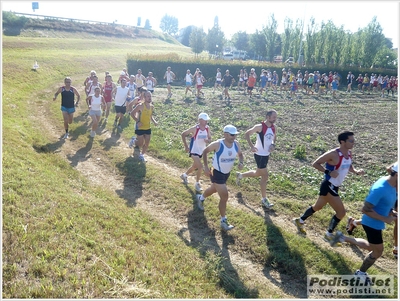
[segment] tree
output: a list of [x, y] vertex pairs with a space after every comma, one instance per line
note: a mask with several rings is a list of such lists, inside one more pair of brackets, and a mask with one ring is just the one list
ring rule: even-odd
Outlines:
[[250, 45], [251, 49], [255, 55], [259, 58], [260, 57], [265, 57], [267, 56], [266, 45], [266, 39], [265, 35], [257, 30], [256, 31], [254, 34], [250, 35]]
[[236, 49], [241, 50], [249, 50], [249, 37], [247, 33], [245, 32], [239, 31], [232, 36], [232, 42]]
[[280, 39], [277, 30], [278, 25], [276, 19], [274, 18], [274, 14], [272, 14], [269, 18], [267, 25], [263, 28], [262, 32], [265, 36], [266, 54], [270, 61], [272, 61], [275, 55], [281, 53], [280, 48]]
[[382, 33], [382, 29], [375, 16], [372, 20], [363, 31], [361, 48], [363, 49], [363, 59], [365, 66], [372, 66], [376, 53], [380, 50], [380, 48], [385, 46], [385, 38]]
[[178, 20], [176, 17], [170, 16], [167, 14], [163, 16], [160, 22], [160, 28], [162, 31], [162, 32], [172, 35], [176, 34], [178, 31]]
[[216, 53], [220, 51], [223, 49], [224, 43], [224, 34], [218, 25], [218, 21], [216, 24], [214, 21], [214, 25], [213, 28], [209, 29], [208, 33], [206, 37], [206, 48], [209, 52], [210, 53]]
[[152, 27], [150, 24], [150, 23], [149, 19], [146, 19], [144, 27], [146, 29], [151, 29]]
[[191, 25], [186, 27], [181, 30], [182, 32], [181, 36], [180, 41], [183, 45], [189, 47], [190, 45], [190, 35], [192, 31], [195, 27], [196, 26]]
[[373, 63], [374, 67], [391, 68], [396, 68], [396, 65], [393, 63], [396, 61], [397, 57], [396, 53], [392, 50], [385, 46], [384, 46], [377, 52], [374, 58], [374, 62]]
[[25, 25], [28, 21], [28, 18], [27, 18], [23, 16], [19, 17], [14, 14], [15, 13], [3, 11], [2, 16], [3, 29], [3, 33], [6, 35], [15, 36], [20, 34], [22, 27], [23, 29]]
[[305, 54], [305, 61], [309, 63], [315, 63], [315, 49], [316, 45], [315, 38], [316, 38], [315, 34], [315, 30], [316, 26], [315, 19], [312, 17], [310, 20], [308, 25], [308, 29], [306, 35], [306, 41], [304, 50]]
[[192, 50], [196, 55], [196, 58], [200, 52], [201, 53], [205, 48], [205, 45], [206, 35], [203, 30], [203, 28], [201, 28], [195, 27], [192, 31], [190, 35], [190, 43], [189, 43]]

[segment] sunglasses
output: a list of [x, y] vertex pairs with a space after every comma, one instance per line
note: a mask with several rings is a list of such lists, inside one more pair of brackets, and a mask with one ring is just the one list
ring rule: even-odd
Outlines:
[[354, 138], [353, 140], [347, 140], [347, 142], [354, 143], [355, 142]]
[[238, 134], [233, 134], [226, 132], [232, 137], [233, 137], [237, 135]]

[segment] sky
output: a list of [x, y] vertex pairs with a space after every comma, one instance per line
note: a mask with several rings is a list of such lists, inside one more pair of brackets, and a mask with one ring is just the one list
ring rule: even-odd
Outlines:
[[[338, 27], [343, 25], [344, 29], [353, 32], [368, 25], [374, 16], [376, 16], [385, 36], [392, 39], [393, 47], [398, 49], [399, 43], [399, 27], [400, 1], [394, 1], [253, 1], [249, 0], [229, 1], [225, 0], [205, 1], [158, 1], [152, 0], [138, 1], [39, 1], [1, 1], [1, 10], [41, 15], [79, 19], [108, 22], [113, 22], [120, 24], [136, 26], [140, 16], [142, 28], [147, 18], [153, 30], [161, 31], [159, 25], [163, 16], [167, 14], [178, 19], [178, 25], [179, 29], [192, 25], [203, 28], [206, 33], [214, 25], [214, 17], [218, 15], [219, 25], [228, 40], [235, 33], [240, 31], [251, 34], [267, 25], [269, 17], [273, 14], [278, 23], [278, 33], [283, 33], [285, 17], [289, 18], [295, 23], [297, 19], [304, 20], [306, 31], [308, 22], [312, 16], [318, 24], [331, 20]], [[39, 9], [33, 11], [31, 2], [39, 2]]]

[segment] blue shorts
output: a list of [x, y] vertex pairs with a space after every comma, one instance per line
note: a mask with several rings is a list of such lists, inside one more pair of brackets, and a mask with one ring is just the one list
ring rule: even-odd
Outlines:
[[192, 86], [192, 83], [191, 82], [186, 82], [186, 86], [190, 86], [188, 87]]
[[63, 106], [61, 106], [61, 111], [66, 112], [69, 114], [71, 114], [75, 112], [75, 107], [71, 108], [67, 108]]

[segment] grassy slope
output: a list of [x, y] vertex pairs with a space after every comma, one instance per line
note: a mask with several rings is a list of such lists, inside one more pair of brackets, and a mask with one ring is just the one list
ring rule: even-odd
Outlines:
[[[235, 296], [235, 291], [219, 285], [218, 266], [212, 257], [206, 256], [197, 257], [198, 251], [188, 247], [174, 234], [162, 230], [156, 222], [144, 212], [130, 211], [127, 215], [124, 206], [114, 194], [104, 189], [94, 187], [66, 162], [60, 161], [57, 155], [47, 151], [42, 145], [54, 145], [29, 118], [30, 112], [38, 105], [51, 101], [51, 95], [64, 76], [72, 75], [78, 87], [89, 70], [120, 70], [125, 65], [124, 54], [149, 49], [148, 41], [101, 38], [88, 38], [84, 40], [70, 36], [63, 38], [3, 38], [3, 276], [3, 297], [104, 297], [106, 291], [128, 297], [215, 298]], [[344, 197], [355, 204], [349, 209], [355, 214], [370, 184], [382, 171], [382, 167], [395, 159], [398, 148], [393, 149], [392, 136], [397, 137], [397, 104], [389, 102], [364, 101], [360, 99], [344, 100], [342, 104], [329, 104], [316, 100], [292, 104], [270, 95], [272, 102], [255, 101], [251, 106], [236, 104], [229, 107], [214, 100], [203, 103], [174, 99], [168, 104], [161, 96], [157, 102], [158, 118], [163, 126], [155, 130], [151, 148], [152, 154], [183, 169], [189, 162], [180, 150], [179, 132], [195, 122], [195, 112], [205, 110], [214, 116], [211, 126], [216, 139], [222, 125], [232, 120], [243, 131], [260, 118], [258, 112], [272, 106], [279, 111], [279, 151], [272, 159], [269, 193], [277, 199], [277, 211], [293, 217], [314, 200], [320, 176], [308, 167], [310, 160], [323, 151], [335, 146], [334, 137], [339, 130], [350, 128], [359, 132], [356, 161], [370, 174], [362, 179], [352, 178]], [[262, 218], [231, 209], [230, 215], [236, 224], [248, 224], [233, 235], [243, 241], [231, 247], [250, 251], [252, 260], [263, 263], [289, 275], [329, 272], [347, 272], [357, 266], [334, 252], [324, 250], [324, 260], [317, 256], [322, 250], [310, 242], [302, 240], [288, 230], [275, 226]], [[184, 205], [185, 189], [175, 188], [175, 181], [166, 187], [151, 177], [158, 171], [149, 166], [143, 182], [167, 199], [169, 189], [176, 189], [176, 197], [171, 198], [167, 205], [173, 211]], [[242, 189], [245, 201], [257, 203], [258, 195], [257, 181], [248, 180]], [[161, 52], [177, 52], [183, 55], [191, 55], [187, 50], [152, 39], [151, 48]], [[293, 151], [297, 145], [307, 145], [306, 160], [300, 161], [294, 158]], [[51, 104], [49, 121], [61, 126], [58, 105]], [[122, 160], [110, 150], [110, 160], [122, 173], [127, 172]], [[310, 225], [323, 231], [319, 223], [328, 221], [331, 211], [316, 217]], [[173, 255], [165, 265], [160, 266], [165, 248]], [[40, 62], [40, 72], [29, 72], [35, 58]], [[391, 231], [386, 231], [387, 249], [385, 255], [390, 256]], [[85, 132], [78, 123], [73, 123], [72, 131]], [[29, 75], [21, 81], [21, 75], [14, 71], [23, 69]], [[209, 219], [217, 218], [217, 210], [210, 208]], [[253, 168], [251, 156], [246, 155], [247, 168]], [[76, 142], [84, 145], [88, 139], [81, 135]], [[168, 134], [161, 129], [169, 126], [176, 129]], [[179, 258], [189, 258], [190, 267]], [[316, 257], [320, 260], [318, 267], [313, 263]], [[104, 45], [105, 39], [107, 47], [94, 47], [90, 45]], [[338, 114], [331, 118], [338, 111], [349, 115]], [[301, 187], [294, 188], [298, 180]], [[383, 130], [377, 132], [377, 125]]]

